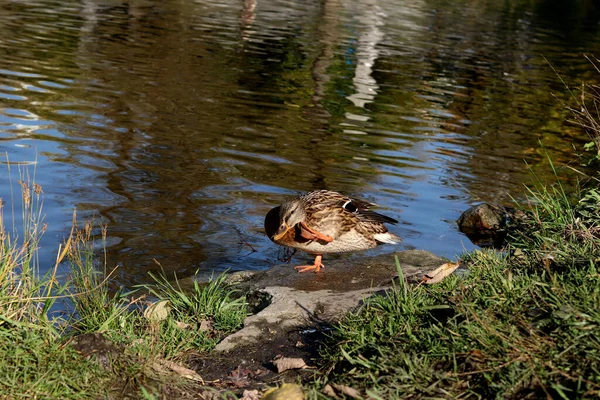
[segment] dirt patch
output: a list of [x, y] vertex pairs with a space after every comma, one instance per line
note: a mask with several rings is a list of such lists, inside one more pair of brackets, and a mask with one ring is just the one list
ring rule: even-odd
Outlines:
[[123, 353], [123, 348], [119, 347], [109, 340], [101, 333], [88, 333], [80, 335], [74, 337], [69, 343], [71, 347], [81, 354], [84, 358], [93, 360], [106, 370], [112, 369], [112, 362], [120, 357]]
[[[331, 330], [330, 325], [298, 327], [284, 333], [276, 331], [277, 327], [265, 327], [279, 333], [271, 335], [263, 341], [252, 345], [238, 346], [227, 352], [212, 352], [206, 355], [189, 358], [189, 365], [201, 375], [207, 384], [219, 389], [226, 389], [241, 393], [244, 389], [257, 389], [262, 390], [286, 382], [294, 382], [308, 380], [314, 375], [316, 362], [321, 344]], [[291, 369], [279, 374], [273, 362], [277, 357], [300, 358], [304, 360], [308, 368], [300, 369]]]

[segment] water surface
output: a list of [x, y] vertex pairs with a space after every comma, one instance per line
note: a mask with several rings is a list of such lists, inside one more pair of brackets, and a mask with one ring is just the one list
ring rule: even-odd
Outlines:
[[532, 170], [545, 180], [551, 173], [544, 151], [559, 165], [570, 162], [586, 140], [585, 134], [564, 120], [569, 115], [561, 102], [571, 101], [553, 67], [569, 85], [599, 82], [599, 75], [582, 55], [599, 49], [600, 9], [591, 1], [492, 1], [397, 0], [331, 1], [240, 0], [183, 2], [171, 1], [0, 1], [0, 151], [8, 156], [0, 167], [0, 197], [13, 204], [20, 162], [36, 162], [29, 168], [44, 189], [47, 231], [42, 242], [42, 265], [51, 265], [59, 242], [68, 235], [73, 207], [77, 207], [80, 219], [94, 217], [109, 224], [109, 265], [120, 265], [120, 279], [126, 284], [147, 281], [147, 271], [161, 268], [182, 275], [226, 270], [264, 269], [278, 262], [279, 250], [261, 232], [265, 212], [290, 196], [314, 189], [332, 189], [380, 204], [380, 211], [401, 221], [391, 230], [405, 239], [401, 246], [382, 246], [372, 253], [419, 247], [449, 258], [474, 247], [457, 229], [454, 221], [467, 206], [482, 201], [509, 202], [511, 197], [522, 198]]

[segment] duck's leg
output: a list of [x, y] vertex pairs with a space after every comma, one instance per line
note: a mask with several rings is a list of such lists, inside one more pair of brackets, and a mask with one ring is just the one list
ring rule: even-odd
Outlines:
[[314, 265], [297, 266], [293, 268], [297, 270], [298, 270], [299, 273], [313, 271], [313, 269], [315, 273], [320, 271], [322, 268], [326, 268], [322, 262], [322, 255], [317, 255], [314, 262]]
[[305, 222], [301, 222], [300, 224], [300, 228], [301, 236], [307, 239], [312, 240], [321, 240], [326, 242], [330, 242], [333, 241], [333, 237], [325, 235], [325, 234], [319, 232], [308, 227]]

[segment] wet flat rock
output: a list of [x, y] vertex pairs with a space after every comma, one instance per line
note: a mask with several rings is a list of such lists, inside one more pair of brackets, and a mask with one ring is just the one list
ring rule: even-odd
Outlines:
[[297, 273], [290, 264], [276, 266], [267, 271], [245, 277], [239, 284], [242, 288], [250, 293], [256, 292], [265, 293], [271, 302], [256, 314], [246, 318], [243, 329], [225, 338], [217, 347], [216, 351], [230, 351], [237, 346], [245, 346], [268, 342], [272, 338], [285, 334], [294, 328], [314, 326], [334, 321], [360, 305], [361, 301], [373, 294], [391, 288], [393, 279], [397, 274], [394, 256], [398, 256], [404, 277], [417, 276], [436, 268], [446, 261], [441, 258], [423, 250], [411, 250], [372, 257], [350, 262], [343, 260], [329, 260], [323, 273]]

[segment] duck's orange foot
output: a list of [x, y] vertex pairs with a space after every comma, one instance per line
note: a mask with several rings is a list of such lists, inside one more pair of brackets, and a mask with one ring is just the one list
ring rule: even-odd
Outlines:
[[320, 270], [324, 268], [324, 265], [307, 265], [303, 266], [297, 266], [293, 268], [298, 271], [300, 273], [314, 271], [315, 273], [320, 271]]
[[300, 273], [314, 271], [315, 273], [320, 271], [320, 270], [325, 268], [324, 264], [321, 262], [322, 258], [320, 255], [315, 258], [314, 265], [297, 266], [293, 268]]

